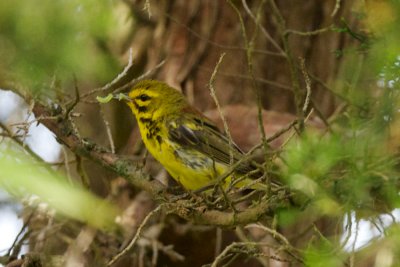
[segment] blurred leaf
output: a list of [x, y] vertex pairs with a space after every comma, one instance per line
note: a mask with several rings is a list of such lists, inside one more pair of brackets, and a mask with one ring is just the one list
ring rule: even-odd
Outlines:
[[395, 6], [388, 1], [373, 0], [368, 2], [366, 5], [366, 15], [367, 23], [371, 30], [375, 32], [376, 34], [380, 34], [384, 33], [388, 26], [396, 20], [398, 13], [397, 14]]
[[112, 65], [108, 55], [104, 51], [104, 45], [112, 29], [114, 22], [111, 0], [100, 1], [92, 0], [17, 0], [15, 1], [0, 1], [0, 67], [17, 75], [21, 81], [36, 88], [40, 88], [49, 83], [54, 75], [63, 80], [71, 79], [73, 73], [86, 80], [103, 77], [100, 81], [111, 76]]
[[0, 150], [0, 186], [16, 197], [22, 198], [31, 195], [35, 195], [43, 202], [48, 203], [50, 207], [54, 209], [61, 214], [86, 223], [98, 228], [106, 228], [113, 225], [118, 209], [106, 201], [95, 196], [91, 193], [76, 185], [70, 185], [62, 175], [47, 169], [21, 153], [9, 150]]
[[400, 17], [400, 2], [395, 0], [391, 1], [385, 1], [374, 0], [365, 2], [364, 7], [366, 15], [365, 24], [374, 35], [374, 42], [368, 54], [369, 60], [365, 67], [372, 69], [377, 73], [381, 72], [384, 67], [392, 64], [400, 56], [400, 49], [399, 45], [400, 41], [400, 33], [399, 29]]
[[377, 211], [386, 212], [397, 206], [399, 202], [399, 197], [396, 193], [399, 176], [395, 170], [396, 162], [395, 156], [382, 149], [387, 141], [384, 137], [384, 132], [375, 131], [375, 123], [359, 123], [355, 122], [352, 129], [337, 129], [337, 133], [324, 136], [320, 136], [313, 134], [306, 134], [290, 143], [283, 154], [284, 159], [287, 166], [283, 174], [291, 188], [302, 193], [313, 201], [309, 203], [321, 213], [334, 215], [340, 212], [341, 204], [350, 209], [369, 209]]
[[[343, 147], [339, 145], [340, 140], [334, 136], [321, 137], [315, 134], [310, 133], [302, 136], [302, 138], [291, 142], [287, 148], [284, 154], [288, 167], [285, 177], [290, 182], [297, 183], [296, 177], [308, 177], [315, 181], [324, 178], [328, 171], [344, 157], [346, 153]], [[299, 185], [294, 185], [298, 187]], [[307, 183], [305, 182], [301, 184]], [[314, 190], [315, 186], [313, 186]]]
[[297, 209], [280, 209], [282, 210], [277, 210], [276, 213], [278, 217], [278, 224], [283, 227], [288, 226], [299, 221], [300, 220], [299, 218], [303, 215], [302, 212]]
[[331, 267], [344, 266], [345, 254], [341, 254], [332, 244], [326, 241], [321, 241], [321, 243], [317, 245], [309, 247], [305, 253], [305, 266], [314, 267]]

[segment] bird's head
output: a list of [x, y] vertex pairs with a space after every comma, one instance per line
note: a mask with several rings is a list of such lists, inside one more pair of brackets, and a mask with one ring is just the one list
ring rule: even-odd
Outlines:
[[137, 83], [129, 92], [126, 101], [129, 106], [136, 117], [143, 117], [152, 118], [159, 117], [166, 114], [174, 112], [180, 108], [187, 103], [183, 95], [177, 90], [169, 86], [165, 83], [154, 80], [144, 80]]

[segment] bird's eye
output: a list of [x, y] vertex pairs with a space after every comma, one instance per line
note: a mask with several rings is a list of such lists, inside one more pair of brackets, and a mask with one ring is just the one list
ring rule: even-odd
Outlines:
[[151, 98], [151, 97], [145, 94], [142, 94], [138, 96], [138, 100], [139, 99], [144, 102], [145, 101], [152, 99]]

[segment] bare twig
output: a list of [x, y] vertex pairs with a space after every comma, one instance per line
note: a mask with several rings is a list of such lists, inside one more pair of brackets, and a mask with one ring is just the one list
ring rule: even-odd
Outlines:
[[63, 266], [67, 267], [71, 267], [82, 266], [82, 262], [84, 262], [86, 253], [91, 246], [96, 236], [97, 230], [87, 226], [86, 225], [79, 233], [75, 240], [72, 241], [64, 255], [65, 263]]
[[215, 257], [216, 257], [221, 253], [222, 243], [222, 229], [220, 228], [216, 228], [216, 233], [215, 250]]
[[111, 152], [111, 153], [115, 153], [115, 147], [111, 131], [110, 126], [108, 120], [107, 120], [102, 108], [102, 105], [99, 106], [101, 116], [104, 122], [104, 123], [106, 130], [107, 136], [109, 141]]
[[293, 87], [293, 91], [295, 96], [296, 108], [297, 114], [299, 118], [299, 128], [301, 132], [304, 128], [304, 115], [302, 111], [303, 101], [303, 93], [300, 86], [299, 76], [297, 67], [293, 57], [291, 47], [290, 49], [289, 43], [288, 34], [285, 34], [286, 30], [286, 22], [281, 13], [274, 0], [268, 0], [272, 9], [273, 14], [276, 18], [278, 23], [278, 29], [281, 35], [283, 45], [286, 56], [287, 63], [288, 63], [291, 76], [291, 79]]
[[248, 228], [256, 228], [261, 229], [268, 233], [275, 239], [279, 242], [284, 245], [284, 250], [291, 256], [298, 261], [302, 263], [303, 263], [303, 259], [297, 255], [298, 251], [298, 249], [294, 248], [287, 239], [287, 238], [275, 230], [260, 224], [251, 224], [245, 227]]
[[77, 155], [76, 156], [76, 166], [77, 172], [81, 178], [81, 181], [84, 187], [86, 188], [90, 188], [90, 181], [89, 177], [86, 172], [83, 165], [83, 161], [81, 157]]
[[233, 242], [222, 251], [215, 259], [211, 265], [211, 267], [217, 267], [220, 262], [228, 256], [231, 250], [237, 247], [248, 246], [256, 247], [257, 246], [257, 242]]
[[318, 35], [322, 33], [326, 32], [333, 29], [331, 24], [330, 26], [323, 28], [311, 31], [306, 31], [306, 32], [295, 30], [289, 29], [285, 30], [284, 35], [293, 34], [301, 36], [308, 36]]
[[[246, 235], [245, 231], [244, 231], [243, 227], [239, 226], [240, 227], [236, 227], [235, 232], [236, 235], [241, 242], [255, 242], [255, 240], [250, 236]], [[265, 257], [255, 255], [256, 258], [260, 264], [264, 267], [269, 267], [269, 263], [267, 259], [266, 258], [270, 257], [267, 255], [265, 255]], [[262, 252], [262, 247], [260, 249]], [[263, 253], [258, 253], [261, 254]]]
[[[262, 102], [258, 85], [256, 81], [254, 72], [253, 67], [253, 62], [252, 60], [254, 40], [250, 42], [248, 39], [244, 22], [240, 12], [236, 6], [235, 6], [231, 0], [227, 0], [236, 13], [239, 19], [242, 35], [245, 45], [246, 49], [247, 69], [248, 72], [251, 77], [252, 85], [253, 90], [256, 97], [257, 109], [257, 117], [259, 129], [263, 146], [264, 157], [265, 163], [264, 161], [264, 166], [268, 166], [269, 159], [268, 152], [270, 148], [268, 144], [264, 127], [263, 113]], [[270, 189], [271, 179], [269, 175], [266, 178], [267, 194], [271, 194]], [[258, 10], [257, 15], [255, 18], [256, 25], [260, 26], [258, 21], [262, 10], [262, 3], [261, 3]], [[253, 40], [256, 36], [255, 33]], [[243, 4], [246, 4], [245, 0]]]
[[347, 212], [346, 215], [347, 222], [345, 227], [346, 233], [347, 231], [345, 239], [342, 241], [340, 247], [339, 245], [339, 249], [343, 249], [346, 246], [352, 235], [352, 223], [351, 212]]
[[[176, 261], [184, 261], [185, 259], [185, 257], [177, 252], [173, 250], [173, 245], [167, 245], [167, 246], [163, 244], [159, 241], [157, 240], [153, 240], [154, 247], [158, 250], [162, 251], [164, 254], [168, 256], [171, 260]], [[155, 263], [154, 266], [156, 266]]]
[[149, 19], [150, 19], [152, 15], [151, 10], [150, 0], [145, 0], [144, 6], [143, 9], [144, 10], [148, 13]]
[[72, 112], [75, 108], [76, 106], [80, 101], [80, 95], [79, 88], [78, 88], [76, 76], [74, 74], [73, 80], [74, 80], [75, 98], [73, 102], [66, 108], [66, 111], [65, 116], [69, 118]]
[[126, 77], [128, 73], [133, 67], [132, 51], [130, 49], [129, 56], [129, 60], [127, 66], [125, 66], [124, 70], [115, 78], [113, 80], [102, 87], [98, 88], [96, 88], [82, 95], [81, 98], [86, 98], [96, 93], [103, 92], [108, 90], [115, 89], [115, 93], [117, 93], [127, 89], [128, 88], [139, 81], [151, 75], [157, 70], [163, 66], [165, 62], [165, 60], [162, 61], [153, 68], [149, 70], [140, 76], [132, 80], [124, 85], [120, 87], [116, 87], [118, 83], [119, 83]]
[[[270, 85], [277, 88], [283, 89], [289, 91], [293, 91], [291, 87], [281, 83], [265, 79], [257, 77], [254, 79], [259, 83]], [[218, 75], [232, 78], [237, 79], [252, 80], [252, 76], [251, 78], [250, 76], [238, 73], [229, 73], [221, 71], [220, 72], [219, 70]], [[199, 69], [203, 69], [211, 72], [213, 70], [211, 69], [206, 67], [200, 66], [199, 65]]]
[[36, 211], [36, 207], [29, 215], [27, 219], [25, 221], [19, 232], [15, 238], [6, 255], [10, 256], [10, 258], [15, 258], [19, 255], [22, 244], [29, 236], [32, 233], [29, 229], [25, 231], [29, 225]]
[[303, 108], [302, 110], [305, 117], [308, 109], [311, 97], [311, 82], [309, 77], [305, 66], [305, 62], [304, 58], [300, 58], [300, 64], [301, 68], [304, 78], [306, 86], [306, 96], [304, 102]]
[[297, 124], [300, 122], [297, 120], [295, 120], [293, 121], [285, 127], [275, 133], [267, 139], [267, 142], [270, 142], [278, 138], [285, 133], [290, 130]]
[[144, 227], [152, 216], [159, 212], [162, 209], [163, 205], [159, 205], [159, 206], [148, 214], [144, 219], [138, 228], [136, 233], [135, 235], [129, 244], [120, 252], [115, 256], [108, 262], [107, 266], [111, 266], [123, 256], [131, 250], [136, 243], [142, 233], [142, 231]]
[[[222, 110], [217, 97], [216, 94], [214, 86], [215, 81], [218, 70], [220, 66], [225, 55], [225, 53], [222, 53], [219, 59], [211, 76], [208, 86], [210, 90], [210, 93], [217, 107], [217, 109], [223, 123], [225, 133], [227, 135], [230, 147], [234, 146], [233, 145], [232, 137], [229, 128]], [[230, 164], [234, 163], [233, 162], [233, 151], [229, 149], [230, 157]]]
[[336, 0], [335, 6], [331, 14], [331, 17], [334, 17], [337, 13], [340, 8], [341, 4], [341, 0]]
[[106, 91], [114, 86], [120, 81], [122, 80], [122, 78], [126, 76], [128, 72], [133, 66], [133, 60], [132, 49], [130, 48], [129, 52], [129, 56], [128, 63], [120, 74], [119, 74], [110, 82], [103, 86], [104, 87], [94, 89], [86, 93], [81, 96], [83, 98], [85, 98], [89, 96], [99, 92]]
[[[264, 256], [278, 261], [287, 262], [291, 262], [288, 260], [273, 256], [258, 252], [256, 252], [260, 249], [258, 248], [263, 246], [270, 247], [270, 244], [261, 242], [253, 242], [250, 241], [246, 242], [234, 242], [227, 246], [214, 260], [210, 266], [213, 267], [217, 267], [219, 263], [220, 263], [224, 260], [230, 257], [234, 258], [238, 256], [238, 254], [247, 254], [252, 255], [256, 257]], [[225, 265], [223, 266], [228, 266], [229, 264], [229, 263]], [[298, 262], [303, 262], [302, 260]]]
[[[256, 18], [248, 6], [246, 0], [242, 0], [242, 3], [245, 10], [253, 20], [255, 22], [256, 26], [260, 28], [262, 32], [267, 39], [279, 52], [281, 54], [282, 54], [284, 57], [286, 53], [285, 52], [277, 43], [271, 36], [264, 26], [261, 25], [258, 18]], [[263, 0], [260, 5], [260, 10], [263, 4], [264, 4], [265, 0]]]
[[6, 135], [3, 136], [8, 137], [14, 142], [21, 147], [31, 156], [39, 162], [44, 162], [42, 158], [37, 154], [28, 146], [20, 139], [21, 136], [17, 134], [14, 134], [6, 125], [1, 122], [0, 123], [0, 129], [2, 129], [5, 133]]
[[354, 240], [352, 245], [352, 249], [351, 253], [352, 252], [350, 256], [350, 261], [349, 263], [350, 267], [354, 267], [355, 261], [355, 255], [356, 251], [355, 249], [358, 237], [359, 231], [359, 220], [356, 219], [356, 227]]
[[[201, 40], [203, 40], [216, 47], [227, 50], [235, 50], [246, 51], [246, 48], [233, 46], [223, 45], [215, 42], [201, 35], [189, 27], [187, 25], [180, 22], [168, 14], [165, 15], [173, 22], [184, 28], [190, 33], [194, 36]], [[261, 54], [280, 57], [286, 57], [281, 53], [279, 53], [265, 50], [255, 49], [252, 51], [256, 54]]]
[[114, 93], [118, 93], [125, 90], [130, 87], [132, 86], [139, 81], [144, 79], [150, 76], [159, 69], [165, 64], [165, 60], [163, 60], [159, 63], [153, 68], [149, 70], [143, 74], [136, 78], [132, 80], [128, 83], [118, 88], [114, 91]]
[[[69, 163], [70, 161], [68, 159], [68, 154], [67, 150], [63, 145], [61, 148], [63, 153], [64, 159], [64, 163], [66, 175], [67, 178], [69, 183], [72, 184], [72, 180], [70, 168]], [[76, 157], [78, 157], [77, 155]]]
[[[198, 42], [197, 46], [188, 58], [187, 62], [185, 64], [185, 68], [182, 68], [177, 75], [176, 80], [178, 83], [182, 83], [189, 75], [193, 73], [193, 72], [201, 63], [204, 59], [208, 53], [209, 43], [205, 41], [201, 41], [203, 42]], [[219, 1], [212, 1], [211, 13], [208, 17], [207, 22], [207, 26], [205, 29], [207, 37], [206, 36], [207, 41], [213, 34], [216, 29], [215, 25], [217, 21], [219, 12]], [[198, 12], [194, 11], [192, 18], [192, 21], [195, 21], [195, 16]], [[197, 1], [197, 5], [200, 5], [201, 1]]]

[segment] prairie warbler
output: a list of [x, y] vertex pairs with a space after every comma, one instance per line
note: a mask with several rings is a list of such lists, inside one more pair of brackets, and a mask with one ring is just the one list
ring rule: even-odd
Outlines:
[[[136, 84], [130, 91], [125, 100], [136, 117], [144, 144], [153, 157], [161, 163], [172, 177], [187, 190], [196, 190], [213, 184], [228, 170], [230, 165], [238, 162], [243, 156], [243, 152], [233, 143], [207, 118], [189, 104], [182, 93], [164, 83], [153, 80], [145, 80]], [[252, 181], [247, 174], [257, 172], [257, 168], [249, 162], [243, 162], [238, 164], [234, 172], [222, 180], [225, 187], [234, 180], [241, 179], [234, 187], [246, 186]], [[265, 188], [265, 185], [257, 184], [257, 186], [249, 186], [253, 188]]]

